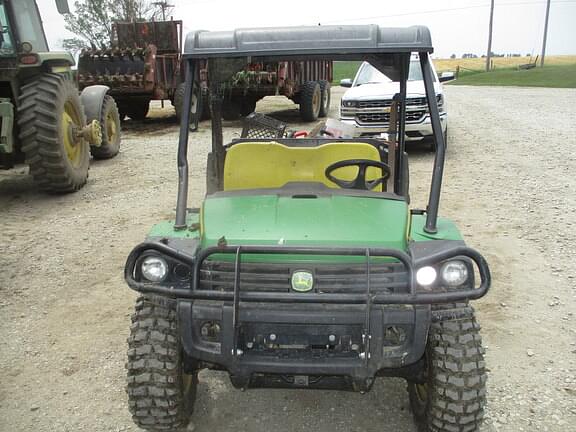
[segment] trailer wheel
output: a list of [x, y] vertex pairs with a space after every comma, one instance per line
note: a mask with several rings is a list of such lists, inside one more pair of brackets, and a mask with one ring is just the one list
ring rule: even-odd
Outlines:
[[178, 430], [188, 424], [193, 408], [197, 387], [197, 376], [196, 372], [190, 374], [185, 371], [183, 365], [183, 352], [179, 336], [176, 306], [168, 299], [140, 296], [136, 302], [128, 344], [127, 378], [128, 382], [127, 388], [129, 407], [133, 420], [139, 427], [151, 431], [159, 431]]
[[256, 107], [257, 101], [255, 98], [251, 97], [246, 97], [242, 99], [241, 100], [240, 107], [240, 111], [241, 115], [245, 117], [254, 112]]
[[329, 112], [330, 108], [331, 98], [331, 87], [328, 81], [323, 80], [319, 82], [321, 90], [321, 104], [319, 113], [319, 117], [323, 118], [327, 116]]
[[19, 97], [18, 118], [22, 148], [34, 180], [42, 190], [55, 193], [65, 193], [79, 190], [86, 182], [88, 176], [90, 153], [88, 141], [78, 135], [79, 130], [85, 127], [86, 120], [77, 89], [72, 82], [57, 74], [44, 73], [30, 83], [23, 86]]
[[[198, 129], [199, 121], [205, 119], [203, 114], [205, 110], [204, 98], [200, 95], [200, 91], [196, 83], [195, 83], [193, 88], [192, 99], [190, 114], [190, 130], [195, 131]], [[182, 113], [182, 109], [184, 104], [185, 88], [185, 83], [181, 83], [177, 88], [174, 95], [174, 102], [173, 102], [178, 122], [181, 123]]]
[[320, 112], [322, 99], [321, 94], [321, 88], [319, 83], [315, 81], [309, 81], [303, 84], [300, 94], [300, 114], [303, 121], [314, 121], [318, 119]]
[[241, 115], [241, 106], [239, 101], [233, 99], [229, 100], [223, 101], [222, 106], [222, 116], [224, 120], [238, 120]]
[[133, 120], [139, 121], [143, 121], [146, 117], [148, 113], [149, 109], [150, 99], [139, 100], [137, 99], [129, 102], [131, 103], [125, 107], [125, 114]]
[[421, 432], [477, 432], [482, 421], [485, 403], [485, 392], [486, 374], [479, 326], [474, 317], [473, 309], [470, 306], [467, 315], [460, 318], [431, 323], [426, 352], [425, 383], [408, 382], [410, 404], [417, 424]]
[[92, 155], [95, 159], [107, 159], [112, 158], [118, 154], [120, 147], [121, 134], [120, 117], [115, 101], [111, 96], [106, 95], [103, 102], [99, 120], [102, 130], [102, 142], [99, 147], [93, 146], [90, 148]]

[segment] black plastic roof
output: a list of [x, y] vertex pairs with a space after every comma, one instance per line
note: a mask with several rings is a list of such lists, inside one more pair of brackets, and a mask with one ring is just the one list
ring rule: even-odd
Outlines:
[[340, 26], [332, 25], [330, 26], [312, 26], [240, 29], [229, 31], [195, 31], [188, 33], [184, 47], [184, 57], [190, 58], [237, 57], [256, 56], [339, 55], [382, 53], [433, 52], [430, 32], [426, 26], [415, 26], [404, 28], [386, 28], [375, 25], [354, 25]]

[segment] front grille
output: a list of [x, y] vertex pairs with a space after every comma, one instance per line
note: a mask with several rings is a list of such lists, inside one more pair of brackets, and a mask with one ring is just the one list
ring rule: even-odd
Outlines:
[[[314, 282], [312, 293], [345, 293], [356, 294], [366, 292], [366, 264], [317, 264], [313, 265], [299, 264], [284, 264], [242, 263], [240, 275], [240, 290], [252, 292], [271, 292], [286, 293], [291, 291], [291, 276], [294, 271], [308, 271], [313, 274]], [[392, 263], [373, 263], [370, 267], [370, 273], [371, 293], [404, 293], [408, 291], [407, 273], [404, 265], [397, 262]], [[198, 288], [204, 290], [226, 291], [233, 292], [234, 284], [234, 263], [207, 260], [202, 263], [199, 274]]]
[[[392, 106], [392, 99], [385, 99], [383, 100], [376, 100], [358, 101], [358, 108], [384, 108]], [[414, 98], [406, 98], [406, 106], [420, 106], [424, 105], [427, 106], [427, 99], [424, 97], [418, 97]]]
[[[361, 123], [388, 123], [390, 118], [390, 113], [358, 113], [356, 116], [360, 124]], [[413, 111], [406, 112], [406, 122], [416, 122], [420, 121], [425, 114], [426, 110], [419, 110]]]

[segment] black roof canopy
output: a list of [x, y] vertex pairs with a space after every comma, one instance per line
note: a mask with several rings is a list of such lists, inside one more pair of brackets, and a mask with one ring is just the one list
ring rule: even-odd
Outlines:
[[231, 31], [195, 31], [188, 33], [184, 47], [184, 58], [246, 57], [250, 56], [261, 57], [278, 56], [283, 57], [308, 55], [313, 56], [326, 55], [336, 59], [341, 56], [348, 56], [385, 53], [433, 52], [430, 32], [426, 26], [415, 26], [404, 28], [386, 28], [375, 25], [332, 25], [328, 26], [311, 26], [267, 28], [238, 29]]

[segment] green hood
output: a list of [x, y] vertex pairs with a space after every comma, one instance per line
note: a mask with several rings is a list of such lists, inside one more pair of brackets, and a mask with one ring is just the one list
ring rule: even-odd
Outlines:
[[336, 195], [313, 198], [294, 198], [290, 196], [266, 195], [249, 196], [239, 195], [235, 196], [212, 196], [205, 199], [202, 215], [202, 247], [214, 246], [224, 236], [228, 245], [275, 245], [371, 247], [384, 247], [405, 250], [408, 218], [408, 210], [405, 201], [376, 198]]

